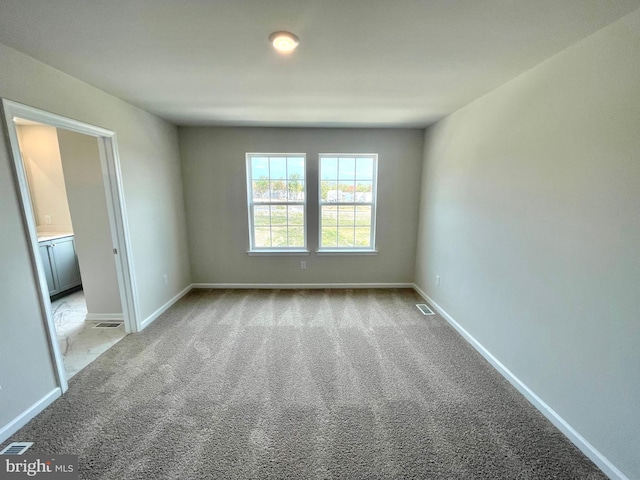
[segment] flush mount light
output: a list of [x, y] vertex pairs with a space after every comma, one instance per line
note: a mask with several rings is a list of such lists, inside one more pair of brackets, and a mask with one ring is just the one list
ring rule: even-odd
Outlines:
[[269, 41], [278, 52], [285, 53], [290, 53], [298, 46], [299, 42], [299, 38], [295, 35], [289, 32], [283, 31], [277, 31], [279, 32], [274, 32], [268, 37]]

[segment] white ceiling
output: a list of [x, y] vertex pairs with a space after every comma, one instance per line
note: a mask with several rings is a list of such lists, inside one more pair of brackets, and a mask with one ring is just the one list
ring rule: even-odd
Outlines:
[[[639, 7], [638, 0], [0, 0], [0, 42], [180, 125], [346, 126], [423, 127], [455, 110]], [[289, 30], [300, 36], [301, 44], [291, 56], [282, 56], [272, 50], [266, 39], [274, 30]]]

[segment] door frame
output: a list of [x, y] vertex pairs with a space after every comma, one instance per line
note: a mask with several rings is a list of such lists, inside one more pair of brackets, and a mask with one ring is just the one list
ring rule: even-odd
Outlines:
[[116, 136], [115, 132], [89, 124], [48, 112], [3, 98], [2, 102], [3, 118], [13, 160], [14, 180], [19, 192], [21, 211], [29, 242], [32, 267], [39, 284], [40, 305], [44, 316], [47, 336], [59, 386], [63, 394], [68, 389], [68, 385], [61, 352], [58, 345], [44, 269], [38, 248], [37, 230], [31, 200], [27, 178], [18, 139], [15, 118], [27, 120], [95, 137], [98, 142], [107, 207], [119, 289], [123, 312], [125, 332], [134, 333], [142, 330], [136, 283], [131, 253], [131, 245], [122, 185], [122, 178]]

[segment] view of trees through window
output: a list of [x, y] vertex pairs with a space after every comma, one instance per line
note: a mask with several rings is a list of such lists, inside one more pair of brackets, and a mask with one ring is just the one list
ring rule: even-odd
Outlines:
[[248, 168], [250, 172], [249, 192], [250, 226], [252, 234], [252, 249], [270, 249], [305, 248], [305, 155], [280, 156], [270, 155], [248, 154]]
[[[250, 153], [247, 157], [247, 180], [251, 251], [306, 250], [306, 154], [266, 154]], [[376, 185], [377, 179], [377, 154], [319, 154], [319, 250], [375, 250]]]
[[375, 198], [377, 155], [340, 156], [328, 154], [320, 156], [320, 249], [374, 249]]

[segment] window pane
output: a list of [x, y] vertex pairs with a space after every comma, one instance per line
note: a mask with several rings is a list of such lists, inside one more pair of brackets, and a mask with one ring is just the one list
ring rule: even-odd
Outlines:
[[304, 247], [304, 226], [292, 226], [294, 227], [289, 227], [288, 232], [288, 246], [293, 247]]
[[321, 189], [321, 201], [326, 202], [334, 202], [338, 201], [337, 182], [333, 181], [329, 181], [323, 180], [320, 187]]
[[338, 173], [338, 177], [340, 181], [347, 180], [355, 180], [355, 158], [351, 157], [341, 157], [339, 158]]
[[256, 227], [254, 231], [255, 235], [254, 241], [256, 247], [271, 247], [270, 227]]
[[304, 215], [302, 206], [288, 206], [288, 223], [291, 227], [291, 225], [297, 225], [302, 226], [304, 223]]
[[287, 247], [287, 229], [286, 225], [281, 227], [271, 227], [272, 237], [272, 247]]
[[362, 158], [356, 158], [356, 178], [359, 180], [373, 180], [373, 159], [370, 157], [366, 157]]
[[353, 182], [343, 182], [341, 181], [338, 186], [339, 196], [338, 201], [345, 202], [354, 202], [354, 198], [355, 186]]
[[358, 181], [356, 185], [355, 202], [363, 202], [368, 203], [372, 202], [372, 197], [373, 187], [372, 182], [368, 181]]
[[294, 174], [294, 177], [290, 177], [287, 187], [288, 187], [288, 200], [293, 201], [304, 201], [304, 187], [303, 180], [298, 178]]
[[277, 179], [286, 179], [286, 171], [287, 163], [286, 158], [280, 157], [272, 158], [270, 160], [270, 177], [272, 180]]
[[322, 206], [322, 211], [321, 215], [322, 219], [322, 226], [336, 226], [338, 222], [337, 209], [339, 208], [336, 206]]
[[337, 247], [337, 227], [322, 227], [322, 234], [321, 247]]
[[271, 225], [287, 225], [287, 206], [271, 206]]
[[322, 157], [321, 160], [321, 180], [338, 180], [338, 162], [337, 158], [331, 157]]
[[355, 245], [359, 247], [370, 247], [370, 228], [366, 227], [365, 228], [361, 227], [357, 227], [355, 230]]
[[287, 157], [287, 164], [288, 178], [291, 179], [295, 178], [299, 179], [303, 179], [305, 177], [304, 164], [304, 158], [300, 157]]
[[341, 227], [346, 226], [353, 227], [355, 223], [355, 206], [339, 206], [339, 214], [338, 225]]
[[259, 226], [266, 226], [270, 225], [270, 206], [254, 206], [254, 225]]
[[354, 247], [354, 228], [342, 228], [338, 227], [338, 247]]
[[252, 179], [264, 178], [268, 178], [269, 174], [269, 165], [267, 157], [252, 157], [251, 161]]
[[252, 181], [253, 197], [254, 202], [264, 202], [269, 200], [269, 183], [268, 178], [263, 176], [259, 179]]
[[281, 200], [286, 199], [287, 194], [286, 191], [286, 182], [283, 180], [271, 180], [271, 200]]
[[370, 226], [371, 222], [371, 206], [357, 206], [356, 209], [355, 224], [358, 226]]

